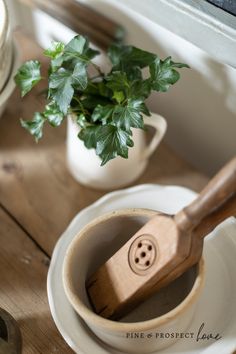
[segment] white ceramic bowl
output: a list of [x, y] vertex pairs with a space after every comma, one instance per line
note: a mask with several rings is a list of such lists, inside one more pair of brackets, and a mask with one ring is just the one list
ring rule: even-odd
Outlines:
[[11, 95], [12, 94], [15, 87], [14, 77], [20, 65], [20, 59], [19, 52], [16, 45], [14, 45], [13, 48], [13, 61], [11, 70], [9, 78], [0, 94], [0, 117], [1, 117], [6, 106], [8, 100]]
[[[198, 265], [192, 268], [179, 278], [150, 298], [119, 322], [108, 320], [94, 313], [90, 305], [85, 286], [86, 279], [90, 275], [119, 249], [137, 230], [157, 212], [146, 209], [123, 209], [105, 215], [96, 219], [83, 228], [70, 244], [65, 257], [63, 267], [63, 283], [66, 294], [72, 306], [93, 332], [103, 341], [110, 346], [127, 353], [149, 353], [170, 346], [179, 338], [177, 334], [186, 331], [192, 319], [204, 281], [204, 268], [202, 259]], [[160, 338], [163, 332], [164, 337]]]
[[12, 65], [13, 53], [13, 49], [12, 36], [11, 32], [10, 27], [7, 8], [3, 0], [0, 0], [0, 93], [3, 88], [9, 76], [11, 69]]
[[0, 48], [1, 48], [5, 41], [7, 35], [8, 23], [8, 14], [5, 3], [3, 0], [0, 0], [0, 15], [1, 13], [0, 20]]

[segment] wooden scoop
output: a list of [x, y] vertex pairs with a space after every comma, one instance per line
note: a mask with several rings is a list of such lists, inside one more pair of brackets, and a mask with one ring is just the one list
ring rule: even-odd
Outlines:
[[209, 233], [216, 225], [226, 218], [236, 213], [236, 158], [234, 158], [213, 178], [193, 202], [175, 215], [170, 215], [159, 213], [150, 220], [130, 238], [128, 242], [121, 248], [89, 278], [86, 284], [88, 294], [96, 313], [106, 318], [116, 319], [126, 314], [134, 307], [152, 294], [178, 277], [190, 267], [198, 262], [201, 256], [203, 247], [203, 237]]

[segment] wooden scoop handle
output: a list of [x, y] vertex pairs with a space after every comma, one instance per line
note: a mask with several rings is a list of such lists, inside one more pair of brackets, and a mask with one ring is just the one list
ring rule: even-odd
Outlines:
[[160, 280], [155, 286], [155, 291], [157, 291], [170, 283], [184, 273], [188, 269], [195, 264], [200, 260], [202, 254], [203, 244], [203, 237], [207, 236], [217, 226], [226, 219], [231, 216], [236, 216], [236, 194], [235, 194], [230, 198], [222, 205], [216, 210], [212, 213], [203, 219], [199, 225], [193, 230], [192, 235], [192, 241], [191, 248], [189, 256], [183, 262], [178, 265], [167, 275]]
[[235, 216], [236, 218], [236, 192], [234, 195], [229, 198], [226, 202], [202, 220], [200, 224], [193, 230], [194, 232], [195, 237], [200, 237], [200, 238], [204, 237], [214, 230], [214, 228], [227, 218], [231, 216]]
[[190, 231], [198, 225], [201, 221], [204, 218], [225, 202], [230, 196], [236, 192], [236, 156], [231, 161], [226, 164], [210, 181], [197, 198], [191, 204], [175, 215], [175, 220], [179, 228], [180, 228], [184, 231]]

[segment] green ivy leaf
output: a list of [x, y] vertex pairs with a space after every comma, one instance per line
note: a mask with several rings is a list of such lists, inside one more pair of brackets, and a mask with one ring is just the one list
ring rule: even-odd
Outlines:
[[46, 117], [49, 123], [54, 127], [59, 126], [62, 122], [64, 118], [64, 116], [62, 112], [60, 111], [58, 105], [54, 102], [52, 102], [47, 105], [46, 104], [45, 110], [43, 113], [44, 117]]
[[63, 55], [61, 55], [57, 57], [56, 58], [51, 60], [50, 71], [52, 73], [56, 71], [62, 66], [63, 60]]
[[18, 70], [17, 73], [14, 78], [16, 85], [20, 88], [21, 94], [22, 97], [26, 95], [41, 79], [40, 66], [41, 68], [39, 61], [35, 60], [25, 62]]
[[113, 66], [113, 67], [117, 67], [120, 65], [121, 59], [125, 54], [127, 51], [127, 46], [117, 45], [119, 44], [112, 44], [108, 49], [108, 56]]
[[78, 35], [73, 38], [72, 39], [65, 47], [65, 52], [68, 53], [77, 53], [82, 54], [84, 50], [84, 49], [88, 47], [88, 42], [86, 38], [80, 35]]
[[101, 166], [103, 165], [112, 159], [118, 156], [118, 155], [125, 158], [128, 158], [128, 147], [133, 147], [133, 142], [128, 133], [122, 130], [115, 126], [111, 125], [106, 125], [97, 127], [96, 136], [96, 142], [97, 140], [96, 149], [96, 154], [99, 155], [102, 160]]
[[43, 134], [42, 131], [45, 120], [45, 118], [42, 113], [36, 112], [34, 115], [33, 119], [30, 121], [25, 121], [21, 119], [20, 122], [21, 122], [21, 126], [27, 130], [30, 134], [34, 136], [36, 141], [37, 141], [41, 138]]
[[85, 63], [78, 62], [75, 67], [73, 73], [70, 71], [62, 68], [55, 72], [50, 75], [49, 80], [49, 87], [50, 91], [49, 95], [57, 104], [61, 112], [65, 115], [67, 111], [73, 97], [74, 92], [74, 88], [84, 90], [87, 85], [87, 74], [85, 66]]
[[106, 124], [109, 119], [111, 120], [113, 111], [114, 110], [114, 106], [112, 105], [108, 105], [104, 106], [100, 105], [97, 105], [94, 110], [91, 117], [93, 122], [99, 121], [103, 123], [101, 124]]
[[50, 72], [54, 72], [62, 65], [63, 61], [63, 55], [65, 46], [64, 43], [60, 42], [52, 41], [51, 46], [47, 49], [44, 51], [44, 55], [50, 58], [51, 58], [50, 71]]
[[56, 102], [61, 112], [62, 112], [65, 116], [67, 112], [74, 93], [74, 89], [72, 86], [72, 76], [70, 71], [63, 69], [58, 69], [60, 70], [56, 72], [51, 74], [49, 78], [49, 86], [50, 92], [49, 94], [52, 99]]
[[115, 71], [110, 74], [105, 77], [107, 78], [105, 78], [107, 82], [106, 86], [112, 90], [113, 92], [113, 93], [117, 91], [123, 91], [127, 92], [128, 89], [129, 91], [130, 85], [128, 81], [127, 76], [125, 72], [117, 71]]
[[89, 63], [92, 58], [99, 54], [99, 52], [89, 47], [89, 43], [87, 39], [81, 35], [77, 35], [66, 45], [60, 42], [53, 42], [49, 49], [45, 50], [44, 54], [52, 59], [51, 62], [51, 72], [55, 72], [63, 65], [64, 68], [72, 71], [78, 62], [80, 62], [82, 67], [86, 67]]
[[142, 73], [141, 69], [137, 66], [132, 66], [134, 67], [130, 67], [128, 71], [126, 73], [127, 77], [129, 81], [135, 81], [133, 80], [141, 81], [143, 80]]
[[108, 55], [112, 63], [114, 68], [112, 69], [116, 70], [129, 71], [130, 68], [136, 67], [143, 68], [150, 65], [156, 58], [156, 55], [133, 46], [127, 46], [115, 44], [111, 46], [108, 50]]
[[183, 67], [189, 67], [185, 64], [177, 63], [172, 62], [170, 56], [163, 61], [158, 58], [150, 65], [150, 72], [152, 83], [152, 89], [156, 90], [157, 91], [165, 92], [169, 89], [170, 85], [174, 84], [179, 80], [180, 76], [180, 74], [173, 68], [176, 67], [180, 68]]
[[128, 47], [128, 53], [122, 58], [122, 62], [124, 65], [128, 65], [130, 67], [134, 67], [136, 66], [140, 68], [143, 68], [149, 65], [156, 59], [156, 55], [154, 54], [135, 47], [129, 46]]
[[112, 92], [110, 88], [106, 86], [106, 82], [104, 81], [103, 81], [96, 83], [96, 85], [98, 90], [98, 94], [102, 96], [107, 98], [111, 98], [112, 96]]
[[131, 92], [130, 89], [130, 83], [125, 72], [119, 71], [114, 71], [105, 77], [106, 83], [106, 87], [108, 87], [113, 93], [112, 98], [116, 100], [120, 104], [125, 98], [129, 97]]
[[88, 62], [90, 60], [100, 53], [99, 52], [90, 48], [89, 49], [89, 44], [88, 39], [80, 35], [77, 35], [65, 46], [63, 58], [65, 60], [69, 60], [77, 58], [77, 59], [81, 59]]
[[144, 102], [143, 101], [140, 105], [140, 112], [144, 113], [146, 116], [151, 116], [151, 114], [149, 110]]
[[82, 128], [85, 128], [88, 124], [86, 117], [82, 112], [81, 115], [80, 113], [77, 117], [76, 115], [76, 121], [78, 125]]
[[91, 95], [107, 97], [112, 97], [112, 91], [106, 86], [106, 82], [100, 81], [102, 82], [93, 82], [89, 81], [87, 86], [85, 90], [84, 91], [84, 95]]
[[92, 126], [89, 126], [81, 130], [78, 136], [81, 140], [83, 140], [86, 147], [90, 149], [95, 147], [96, 153], [102, 160], [101, 165], [103, 165], [112, 159], [119, 155], [125, 158], [128, 158], [128, 147], [133, 147], [133, 142], [129, 135], [129, 134], [115, 126], [111, 125], [99, 126], [101, 125], [96, 125]]
[[[108, 81], [107, 82], [106, 86], [110, 88], [113, 92], [113, 98], [117, 98], [118, 97], [118, 103], [122, 102], [124, 98], [135, 98], [144, 100], [145, 99], [150, 95], [152, 87], [152, 82], [150, 78], [145, 80], [140, 79], [130, 80], [128, 78], [126, 72], [119, 71], [115, 71], [104, 78]], [[119, 97], [115, 95], [117, 95], [117, 91], [119, 93]]]
[[171, 65], [172, 67], [181, 68], [190, 68], [190, 66], [188, 64], [180, 63], [175, 62], [171, 61]]
[[96, 148], [97, 141], [96, 137], [96, 133], [99, 127], [100, 126], [88, 126], [80, 130], [79, 134], [78, 135], [79, 138], [84, 141], [84, 145], [89, 149], [94, 148]]
[[130, 90], [130, 97], [138, 99], [144, 100], [149, 97], [150, 94], [152, 89], [152, 80], [149, 78], [145, 80], [136, 80], [132, 82]]
[[86, 68], [86, 64], [83, 62], [78, 62], [75, 67], [72, 76], [72, 83], [75, 88], [80, 90], [84, 90], [87, 87], [88, 81], [87, 73]]
[[141, 128], [141, 130], [144, 126], [143, 118], [140, 112], [144, 109], [143, 103], [141, 100], [137, 100], [129, 99], [126, 106], [119, 105], [115, 106], [115, 107], [113, 115], [113, 121], [117, 127], [129, 133], [130, 135], [131, 131], [131, 127], [136, 128]]
[[52, 59], [55, 59], [61, 55], [62, 55], [64, 50], [65, 46], [62, 42], [52, 41], [51, 46], [47, 49], [43, 51], [44, 55]]
[[120, 104], [125, 98], [125, 97], [122, 91], [115, 91], [112, 98], [113, 98]]

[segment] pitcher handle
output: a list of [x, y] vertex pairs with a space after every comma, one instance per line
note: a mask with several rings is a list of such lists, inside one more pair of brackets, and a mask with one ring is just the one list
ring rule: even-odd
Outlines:
[[161, 141], [166, 131], [167, 127], [167, 123], [165, 119], [161, 116], [156, 114], [152, 114], [151, 116], [146, 116], [144, 117], [144, 121], [145, 125], [152, 126], [155, 130], [154, 136], [149, 144], [145, 149], [142, 157], [147, 160], [153, 153]]

